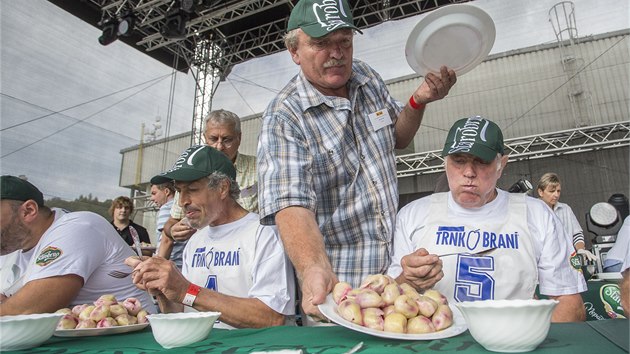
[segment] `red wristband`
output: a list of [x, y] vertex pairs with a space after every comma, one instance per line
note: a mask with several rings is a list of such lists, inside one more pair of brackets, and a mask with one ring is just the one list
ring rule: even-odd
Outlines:
[[192, 283], [191, 283], [188, 288], [185, 296], [182, 302], [185, 305], [192, 307], [196, 298], [200, 291], [200, 287]]
[[409, 104], [413, 109], [417, 110], [424, 109], [426, 105], [427, 104], [420, 103], [416, 103], [415, 99], [414, 99], [413, 95], [412, 95], [409, 100]]

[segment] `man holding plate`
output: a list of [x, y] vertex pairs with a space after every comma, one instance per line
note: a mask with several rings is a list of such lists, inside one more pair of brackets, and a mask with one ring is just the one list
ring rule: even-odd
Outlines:
[[398, 202], [395, 149], [405, 148], [412, 140], [420, 125], [426, 105], [446, 96], [456, 81], [455, 72], [443, 66], [438, 74], [427, 74], [420, 86], [414, 91], [404, 107], [392, 98], [380, 76], [365, 63], [353, 58], [353, 37], [358, 28], [354, 25], [350, 7], [346, 0], [300, 0], [291, 12], [285, 37], [285, 44], [293, 60], [301, 69], [269, 105], [264, 113], [257, 154], [259, 175], [259, 208], [262, 224], [276, 224], [287, 252], [296, 269], [303, 296], [302, 306], [305, 313], [323, 319], [316, 305], [322, 304], [338, 280], [346, 281], [356, 287], [367, 275], [384, 272], [390, 262], [391, 245]]

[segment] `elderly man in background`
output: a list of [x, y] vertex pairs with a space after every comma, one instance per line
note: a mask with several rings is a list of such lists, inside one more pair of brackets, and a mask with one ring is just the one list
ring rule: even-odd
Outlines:
[[[167, 222], [170, 216], [170, 212], [174, 202], [175, 190], [172, 180], [167, 182], [158, 184], [152, 184], [150, 191], [151, 196], [150, 198], [159, 208], [156, 218], [156, 223], [157, 255], [162, 256], [163, 258], [172, 260], [180, 270], [182, 266], [182, 252], [187, 242], [174, 242], [166, 237], [162, 237], [165, 223]], [[162, 242], [163, 239], [169, 241]]]
[[[258, 214], [258, 179], [256, 167], [256, 157], [238, 153], [242, 137], [240, 118], [232, 112], [221, 109], [210, 112], [204, 121], [204, 137], [206, 145], [210, 146], [226, 154], [233, 164], [236, 170], [236, 181], [241, 188], [241, 195], [237, 202], [248, 211]], [[165, 225], [165, 234], [173, 240], [185, 241], [196, 231], [185, 221], [183, 213], [178, 201], [177, 194], [171, 212], [171, 217]], [[161, 182], [159, 176], [154, 182]]]
[[3, 175], [0, 180], [1, 231], [0, 254], [4, 255], [22, 249], [22, 256], [30, 257], [22, 263], [26, 265], [15, 278], [15, 282], [8, 288], [2, 289], [0, 308], [0, 315], [10, 315], [54, 312], [59, 309], [93, 302], [103, 295], [112, 294], [121, 301], [131, 297], [137, 298], [148, 312], [155, 313], [155, 307], [147, 293], [136, 288], [133, 284], [129, 276], [121, 278], [110, 274], [125, 272], [130, 273], [124, 263], [125, 259], [135, 255], [133, 251], [112, 228], [104, 218], [92, 212], [69, 212], [55, 208], [51, 209], [45, 206], [42, 193], [32, 184], [15, 176]]
[[[570, 261], [572, 246], [560, 221], [542, 201], [521, 194], [502, 191], [495, 186], [509, 159], [504, 153], [502, 132], [495, 123], [480, 117], [459, 119], [450, 129], [442, 152], [450, 191], [433, 195], [411, 202], [400, 210], [397, 220], [393, 259], [388, 273], [400, 283], [407, 283], [422, 291], [432, 287], [441, 292], [452, 302], [498, 299], [530, 299], [534, 297], [537, 284], [541, 294], [560, 301], [552, 314], [552, 322], [581, 321], [585, 320], [585, 311], [580, 292], [587, 291], [586, 283], [579, 269], [575, 269]], [[488, 250], [483, 256], [473, 254]], [[439, 258], [440, 254], [456, 254]]]
[[356, 286], [369, 274], [385, 272], [390, 262], [391, 245], [398, 202], [395, 149], [405, 148], [412, 140], [419, 127], [427, 104], [445, 97], [456, 80], [455, 72], [442, 66], [440, 73], [428, 73], [405, 106], [394, 100], [380, 76], [366, 64], [353, 58], [353, 36], [356, 29], [347, 1], [300, 0], [293, 9], [289, 18], [285, 44], [294, 62], [300, 66], [300, 71], [270, 103], [263, 115], [263, 121], [257, 152], [259, 175], [259, 194], [261, 223], [277, 225], [287, 252], [296, 269], [303, 294], [302, 306], [306, 314], [323, 318], [316, 305], [322, 304], [338, 279]]
[[293, 298], [295, 289], [292, 267], [285, 254], [279, 237], [273, 227], [260, 226], [257, 214], [249, 212], [237, 203], [239, 190], [234, 167], [226, 155], [211, 147], [202, 145], [188, 148], [177, 161], [174, 167], [158, 177], [173, 180], [180, 195], [180, 203], [192, 227], [198, 230], [189, 240], [183, 253], [183, 267], [181, 273], [173, 264], [160, 257], [151, 257], [141, 261], [134, 257], [128, 258], [127, 264], [134, 267], [133, 281], [142, 289], [147, 289], [156, 296], [162, 312], [215, 311], [221, 312], [219, 328], [263, 327], [281, 325], [291, 322], [295, 311]]

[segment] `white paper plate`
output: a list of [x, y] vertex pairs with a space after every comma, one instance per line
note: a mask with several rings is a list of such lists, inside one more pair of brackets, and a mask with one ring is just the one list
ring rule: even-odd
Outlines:
[[430, 72], [439, 73], [440, 68], [443, 64], [452, 69], [460, 76], [471, 70], [485, 59], [492, 48], [496, 35], [494, 22], [486, 12], [477, 7], [464, 4], [456, 4], [441, 7], [431, 12], [421, 19], [411, 32], [406, 43], [405, 53], [408, 64], [417, 73], [424, 76]]
[[54, 332], [54, 336], [63, 337], [73, 337], [96, 336], [107, 335], [124, 333], [138, 331], [143, 329], [149, 325], [149, 323], [144, 323], [142, 324], [129, 325], [123, 326], [119, 326], [104, 328], [92, 328], [70, 329], [57, 330]]
[[452, 326], [443, 330], [437, 332], [424, 334], [405, 334], [379, 331], [358, 325], [344, 319], [337, 313], [337, 305], [332, 298], [332, 294], [329, 293], [324, 304], [318, 305], [319, 310], [329, 319], [334, 322], [349, 329], [379, 337], [392, 339], [413, 340], [431, 340], [452, 337], [462, 333], [468, 329], [464, 318], [460, 311], [455, 306], [450, 306], [453, 313], [454, 320]]
[[620, 272], [603, 272], [601, 273], [597, 273], [592, 276], [595, 278], [605, 280], [618, 280], [622, 279], [622, 276]]

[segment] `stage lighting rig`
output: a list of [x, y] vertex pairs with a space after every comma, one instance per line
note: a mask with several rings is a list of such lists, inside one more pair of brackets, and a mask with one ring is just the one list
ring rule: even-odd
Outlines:
[[98, 39], [99, 43], [104, 46], [108, 45], [118, 39], [118, 21], [113, 18], [109, 18], [103, 22], [102, 27], [102, 35]]
[[133, 13], [134, 12], [129, 11], [124, 15], [122, 16], [120, 21], [118, 25], [118, 34], [122, 36], [129, 36], [133, 30], [134, 29], [135, 21], [135, 17]]
[[166, 17], [165, 22], [161, 28], [160, 32], [162, 36], [168, 39], [182, 39], [186, 38], [186, 23], [188, 19], [188, 15], [184, 10], [178, 9], [170, 14]]

